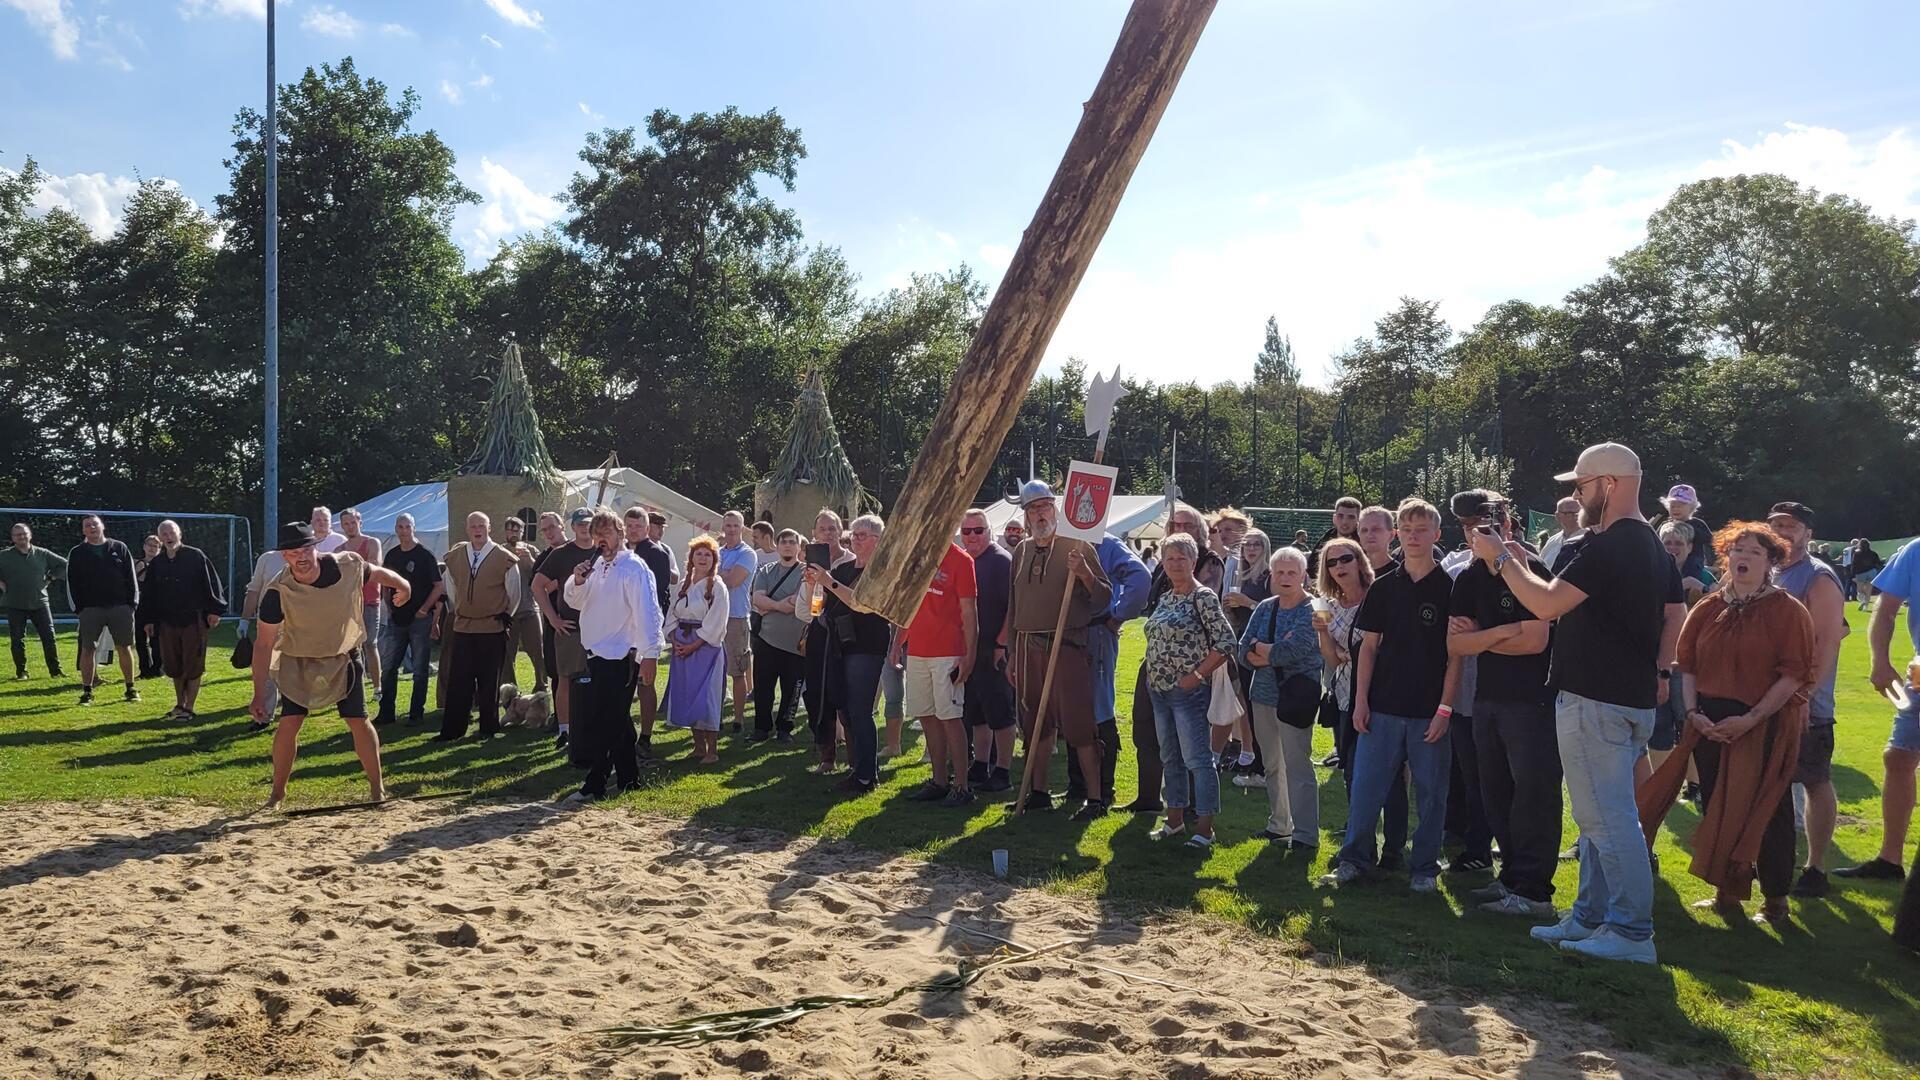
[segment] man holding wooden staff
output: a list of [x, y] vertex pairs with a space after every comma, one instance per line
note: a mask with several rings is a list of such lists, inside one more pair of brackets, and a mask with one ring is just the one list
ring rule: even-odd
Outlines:
[[[1024, 810], [1051, 810], [1052, 797], [1046, 786], [1049, 761], [1055, 739], [1063, 733], [1078, 762], [1089, 798], [1073, 819], [1087, 819], [1106, 813], [1101, 777], [1102, 755], [1093, 714], [1092, 683], [1085, 628], [1108, 610], [1112, 601], [1111, 586], [1090, 543], [1056, 535], [1058, 509], [1053, 492], [1044, 481], [1032, 480], [1023, 485], [1017, 500], [1024, 512], [1026, 535], [1013, 556], [1012, 583], [1005, 638], [1013, 652], [1006, 673], [1016, 689], [1033, 787], [1025, 799]], [[1037, 716], [1051, 656], [1053, 671], [1044, 716]], [[1059, 642], [1054, 641], [1056, 628], [1064, 625]]]

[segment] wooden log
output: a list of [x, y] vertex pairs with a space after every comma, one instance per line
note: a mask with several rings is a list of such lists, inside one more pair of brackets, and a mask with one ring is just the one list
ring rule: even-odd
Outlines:
[[856, 604], [904, 626], [911, 619], [963, 513], [986, 478], [1054, 332], [1096, 250], [1217, 0], [1134, 0], [1111, 55], [1059, 167], [1000, 284], [895, 503], [882, 541], [856, 588]]

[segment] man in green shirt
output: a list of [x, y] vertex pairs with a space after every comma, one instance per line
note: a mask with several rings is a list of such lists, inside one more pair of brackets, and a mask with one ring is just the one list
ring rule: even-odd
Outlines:
[[17, 679], [27, 679], [26, 651], [24, 640], [25, 628], [30, 621], [38, 632], [50, 677], [63, 675], [58, 660], [47, 589], [49, 583], [60, 579], [65, 573], [67, 560], [46, 549], [33, 546], [31, 528], [26, 523], [15, 523], [11, 530], [12, 545], [0, 553], [0, 607], [5, 609], [8, 621], [11, 650]]

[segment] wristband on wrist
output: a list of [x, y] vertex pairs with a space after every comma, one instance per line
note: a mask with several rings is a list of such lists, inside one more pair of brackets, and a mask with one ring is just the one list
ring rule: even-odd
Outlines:
[[1442, 704], [1436, 709], [1436, 715], [1445, 718], [1451, 718], [1453, 711], [1450, 705]]

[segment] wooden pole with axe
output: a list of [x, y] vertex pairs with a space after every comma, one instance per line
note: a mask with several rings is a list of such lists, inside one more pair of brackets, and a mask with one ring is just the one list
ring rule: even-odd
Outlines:
[[[1049, 653], [1034, 717], [1033, 733], [1028, 738], [1021, 784], [1014, 805], [1015, 817], [1023, 814], [1027, 796], [1032, 787], [1036, 757], [1034, 747], [1042, 737], [1071, 601], [1078, 583], [1069, 575], [1064, 587], [1050, 643]], [[1101, 464], [1115, 405], [1121, 390], [1118, 366], [1112, 376], [1104, 379], [1096, 373], [1088, 390], [1084, 411], [1086, 433], [1097, 437], [1092, 462]], [[1099, 784], [1089, 780], [1090, 795], [1099, 795]]]

